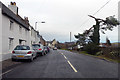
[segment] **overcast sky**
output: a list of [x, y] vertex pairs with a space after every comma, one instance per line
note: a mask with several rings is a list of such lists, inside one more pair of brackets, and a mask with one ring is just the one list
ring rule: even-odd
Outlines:
[[[109, 1], [109, 0], [2, 0], [0, 1], [7, 6], [10, 4], [10, 1], [15, 1], [17, 5], [19, 8], [19, 15], [22, 17], [26, 16], [27, 18], [28, 16], [31, 26], [35, 27], [35, 22], [40, 22], [44, 21], [47, 23], [37, 23], [37, 31], [38, 29], [40, 33], [45, 39], [46, 40], [53, 40], [54, 38], [59, 41], [61, 42], [70, 41], [70, 32], [72, 32], [72, 41], [76, 40], [74, 37], [74, 35], [79, 33], [83, 33], [84, 30], [88, 29], [94, 25], [95, 23], [94, 19], [88, 17], [88, 15], [92, 15], [98, 11], [103, 5]], [[116, 19], [118, 16], [118, 4], [119, 0], [110, 0], [110, 1], [109, 3], [96, 14], [93, 16], [104, 19], [109, 16], [115, 15]], [[109, 38], [111, 42], [117, 42], [118, 40], [118, 32], [117, 28], [114, 28], [114, 31], [109, 31], [105, 33], [107, 34], [101, 34], [101, 42], [105, 42], [107, 36]]]

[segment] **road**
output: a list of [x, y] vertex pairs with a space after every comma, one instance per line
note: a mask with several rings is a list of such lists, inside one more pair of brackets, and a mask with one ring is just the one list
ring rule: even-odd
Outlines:
[[63, 50], [51, 50], [51, 52], [44, 56], [39, 57], [32, 62], [22, 62], [24, 63], [4, 73], [2, 77], [5, 78], [117, 78], [118, 76], [118, 64], [116, 63], [106, 61], [89, 56], [82, 54], [75, 53]]

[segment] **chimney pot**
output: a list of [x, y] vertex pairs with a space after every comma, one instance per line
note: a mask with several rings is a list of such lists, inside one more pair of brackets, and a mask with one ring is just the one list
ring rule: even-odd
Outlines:
[[10, 5], [8, 5], [9, 9], [16, 14], [18, 14], [18, 7], [16, 6], [16, 2], [10, 2]]

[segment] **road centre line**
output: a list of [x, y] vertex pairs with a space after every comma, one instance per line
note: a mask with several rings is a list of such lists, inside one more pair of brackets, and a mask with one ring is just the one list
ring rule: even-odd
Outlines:
[[70, 62], [71, 61], [67, 61], [74, 71], [74, 72], [78, 72], [77, 71], [74, 67]]
[[63, 55], [66, 60], [68, 58], [64, 55]]
[[11, 70], [13, 69], [9, 70], [1, 74], [0, 75], [1, 76], [11, 71], [13, 71]]
[[75, 68], [70, 62], [67, 58], [63, 53], [61, 53], [67, 61], [68, 63], [74, 71], [74, 72], [78, 72]]

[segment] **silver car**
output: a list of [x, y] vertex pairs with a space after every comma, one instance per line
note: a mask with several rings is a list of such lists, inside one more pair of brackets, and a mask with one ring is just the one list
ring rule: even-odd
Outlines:
[[44, 51], [46, 55], [48, 52], [47, 46], [44, 46]]
[[39, 55], [43, 56], [45, 54], [44, 50], [44, 46], [41, 44], [32, 44], [32, 48], [37, 52], [37, 55]]
[[31, 61], [33, 61], [33, 60], [36, 56], [37, 55], [35, 51], [33, 49], [26, 45], [20, 45], [16, 46], [14, 50], [12, 52], [12, 61], [16, 60], [17, 59], [27, 59]]

